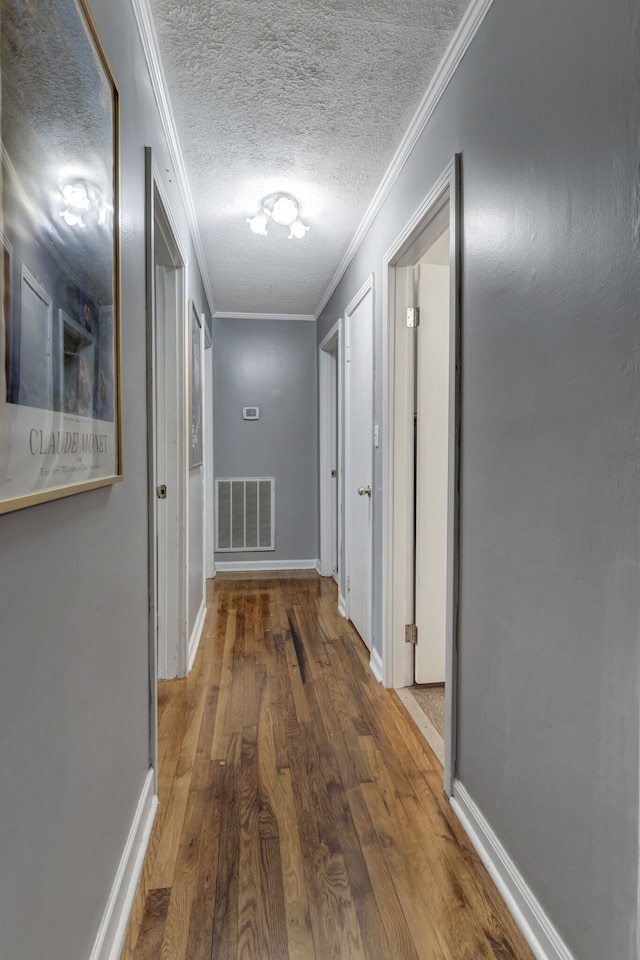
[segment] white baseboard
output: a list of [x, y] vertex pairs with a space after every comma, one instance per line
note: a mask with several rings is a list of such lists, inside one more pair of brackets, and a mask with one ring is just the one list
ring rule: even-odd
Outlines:
[[463, 785], [455, 779], [451, 804], [464, 829], [496, 885], [510, 912], [524, 936], [537, 960], [575, 960], [540, 903], [531, 890], [522, 875], [488, 822]]
[[319, 558], [316, 562], [316, 568], [315, 566], [316, 572], [321, 576], [325, 576], [322, 572], [322, 567], [320, 559]]
[[343, 618], [347, 619], [346, 601], [344, 597], [339, 592], [338, 601], [338, 612]]
[[189, 641], [188, 650], [188, 662], [187, 675], [190, 673], [198, 650], [206, 617], [207, 609], [205, 601], [203, 600], [200, 609], [196, 618], [195, 624]]
[[382, 683], [383, 671], [383, 665], [381, 657], [378, 651], [374, 649], [371, 650], [369, 665], [370, 663], [370, 668], [374, 676], [379, 683]]
[[224, 571], [234, 572], [249, 571], [276, 571], [299, 570], [316, 570], [319, 562], [315, 557], [314, 559], [282, 561], [230, 561], [226, 562], [216, 561], [216, 569], [221, 572]]
[[147, 774], [135, 814], [91, 954], [90, 960], [118, 960], [123, 944], [130, 912], [143, 866], [146, 852], [159, 800], [154, 793], [154, 772], [151, 768]]

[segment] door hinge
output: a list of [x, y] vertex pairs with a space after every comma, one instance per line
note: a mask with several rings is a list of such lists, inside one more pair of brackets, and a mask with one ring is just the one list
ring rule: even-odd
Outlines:
[[351, 576], [347, 576], [346, 579], [346, 587], [347, 591], [350, 591], [351, 587]]
[[416, 624], [407, 624], [405, 627], [405, 642], [411, 644], [416, 645], [418, 641], [418, 632]]
[[337, 478], [337, 469], [332, 469], [331, 472], [331, 477], [333, 478]]
[[415, 328], [419, 326], [420, 318], [420, 311], [418, 307], [411, 307], [407, 309], [407, 328]]
[[158, 486], [156, 490], [157, 498], [162, 500], [167, 498], [167, 488], [164, 484]]
[[351, 351], [350, 345], [346, 345], [345, 352], [345, 358], [347, 363], [351, 362], [350, 361], [350, 357]]

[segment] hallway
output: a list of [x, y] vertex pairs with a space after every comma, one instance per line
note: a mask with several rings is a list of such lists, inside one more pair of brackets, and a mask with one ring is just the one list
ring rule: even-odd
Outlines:
[[208, 584], [208, 616], [201, 647], [189, 679], [160, 683], [159, 744], [159, 808], [121, 960], [231, 960], [341, 960], [491, 960], [530, 960], [531, 954], [451, 810], [442, 790], [442, 768], [417, 732], [396, 695], [374, 682], [360, 639], [336, 611], [336, 585], [310, 572], [265, 575], [221, 574]]

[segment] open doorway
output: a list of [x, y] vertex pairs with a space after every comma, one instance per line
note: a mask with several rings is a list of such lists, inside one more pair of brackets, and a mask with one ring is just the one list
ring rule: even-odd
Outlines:
[[147, 320], [147, 358], [149, 553], [150, 589], [150, 724], [151, 764], [157, 772], [157, 681], [185, 675], [187, 671], [186, 544], [186, 498], [187, 462], [185, 356], [186, 323], [185, 274], [186, 259], [181, 247], [149, 148], [146, 152]]
[[459, 341], [458, 251], [459, 167], [457, 159], [447, 169], [387, 255], [388, 303], [387, 353], [388, 357], [387, 424], [388, 430], [386, 524], [387, 533], [385, 681], [397, 690], [439, 759], [443, 762], [445, 789], [451, 793], [455, 763], [455, 648], [457, 605], [457, 536]]

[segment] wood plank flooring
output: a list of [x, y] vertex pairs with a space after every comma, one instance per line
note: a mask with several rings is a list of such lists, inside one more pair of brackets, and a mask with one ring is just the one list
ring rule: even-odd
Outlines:
[[424, 713], [435, 728], [440, 737], [444, 740], [445, 716], [445, 697], [444, 684], [441, 685], [419, 686], [408, 688]]
[[445, 690], [444, 685], [420, 687], [416, 685], [399, 689], [396, 693], [429, 746], [442, 765], [444, 763]]
[[532, 960], [532, 956], [450, 808], [442, 789], [442, 769], [396, 696], [374, 681], [361, 640], [338, 614], [334, 583], [304, 572], [256, 577], [221, 574], [207, 585], [209, 612], [203, 640], [189, 679], [159, 684], [159, 809], [127, 933], [121, 960], [492, 960]]

